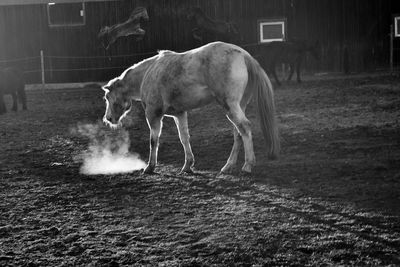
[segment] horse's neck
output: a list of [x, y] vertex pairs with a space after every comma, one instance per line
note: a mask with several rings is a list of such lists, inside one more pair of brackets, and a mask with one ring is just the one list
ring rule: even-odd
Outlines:
[[138, 35], [142, 33], [140, 28], [140, 24], [137, 22], [132, 22], [124, 25], [119, 29], [118, 33], [119, 37], [121, 36], [125, 36], [133, 34], [138, 34]]
[[132, 68], [127, 71], [126, 75], [127, 81], [128, 79], [129, 86], [132, 90], [132, 97], [136, 100], [140, 100], [140, 87], [143, 79], [147, 71], [158, 57], [158, 55], [156, 55], [137, 64]]

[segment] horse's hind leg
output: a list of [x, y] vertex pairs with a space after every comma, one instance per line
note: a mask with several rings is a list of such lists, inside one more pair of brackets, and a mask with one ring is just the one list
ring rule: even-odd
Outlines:
[[148, 164], [144, 170], [144, 173], [148, 174], [154, 172], [155, 167], [157, 163], [157, 158], [159, 142], [159, 138], [161, 133], [162, 125], [162, 116], [161, 112], [154, 112], [147, 110], [146, 111], [146, 117], [148, 125], [150, 129], [150, 145], [149, 160]]
[[[242, 139], [238, 130], [236, 126], [234, 125], [233, 124], [233, 129], [234, 143], [229, 157], [225, 165], [221, 170], [221, 173], [228, 173], [232, 171], [232, 170], [236, 165], [239, 153], [242, 145], [243, 144]], [[241, 105], [241, 109], [244, 114], [248, 103], [250, 96], [245, 94], [242, 98]]]
[[251, 127], [251, 123], [250, 122], [245, 115], [243, 110], [238, 106], [240, 105], [230, 106], [228, 115], [227, 115], [229, 119], [234, 125], [240, 134], [242, 138], [244, 146], [245, 154], [245, 162], [242, 168], [242, 171], [249, 173], [251, 172], [251, 168], [255, 165], [256, 161], [253, 146]]
[[0, 114], [3, 114], [7, 112], [6, 106], [4, 100], [3, 96], [4, 95], [0, 94]]
[[181, 172], [192, 173], [192, 168], [194, 164], [194, 156], [192, 152], [189, 140], [190, 138], [189, 134], [187, 116], [187, 111], [182, 114], [174, 117], [175, 122], [178, 129], [179, 137], [184, 149], [185, 155], [185, 163], [181, 171]]
[[20, 101], [22, 105], [23, 110], [26, 110], [27, 108], [27, 104], [26, 93], [24, 87], [24, 85], [22, 85], [22, 87], [18, 90], [18, 94]]
[[242, 140], [236, 126], [233, 126], [234, 143], [229, 157], [226, 163], [222, 169], [221, 168], [221, 173], [227, 173], [231, 172], [232, 168], [234, 168], [237, 162], [238, 155], [242, 144]]
[[281, 84], [277, 76], [275, 66], [277, 64], [271, 64], [269, 68], [269, 72], [272, 73], [273, 76], [277, 84], [277, 86], [280, 86]]

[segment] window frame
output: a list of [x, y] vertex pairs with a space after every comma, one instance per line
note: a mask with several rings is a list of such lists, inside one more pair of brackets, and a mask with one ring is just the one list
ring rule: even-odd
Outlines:
[[[287, 19], [285, 18], [279, 17], [281, 18], [273, 18], [259, 19], [257, 25], [258, 23], [258, 42], [261, 43], [266, 43], [274, 41], [285, 41], [287, 38]], [[278, 38], [268, 39], [264, 38], [263, 33], [263, 26], [265, 25], [283, 25], [281, 26], [282, 32], [282, 38]]]
[[400, 15], [395, 15], [394, 18], [394, 37], [400, 37], [400, 28], [398, 28], [398, 26], [400, 23]]
[[[69, 2], [57, 3], [48, 3], [47, 6], [47, 10], [48, 26], [51, 28], [60, 28], [65, 27], [63, 28], [70, 27], [78, 27], [85, 26], [86, 24], [86, 15], [85, 2], [81, 1], [83, 2], [73, 2], [67, 3]], [[56, 5], [57, 4], [81, 4], [82, 7], [80, 12], [84, 13], [83, 14], [82, 19], [83, 17], [82, 22], [78, 23], [71, 23], [57, 24], [53, 24], [51, 21], [51, 17], [50, 8], [52, 5]]]

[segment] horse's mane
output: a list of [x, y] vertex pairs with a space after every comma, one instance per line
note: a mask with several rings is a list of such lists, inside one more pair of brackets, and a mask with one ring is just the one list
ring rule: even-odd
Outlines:
[[176, 52], [169, 50], [158, 50], [158, 55], [161, 57], [165, 55], [166, 54], [175, 54]]
[[159, 57], [159, 54], [156, 55], [148, 58], [147, 58], [137, 63], [136, 63], [130, 67], [129, 67], [122, 72], [120, 76], [116, 77], [121, 80], [124, 79], [127, 74], [130, 70], [134, 69], [142, 64], [154, 59], [154, 58]]

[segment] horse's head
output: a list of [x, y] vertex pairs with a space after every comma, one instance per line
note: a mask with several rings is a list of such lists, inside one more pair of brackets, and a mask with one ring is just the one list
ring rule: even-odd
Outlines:
[[101, 88], [105, 91], [104, 99], [106, 103], [106, 110], [102, 121], [111, 127], [114, 128], [121, 125], [121, 121], [127, 114], [130, 110], [132, 105], [132, 101], [129, 96], [127, 92], [127, 88], [124, 81], [119, 78], [116, 78], [110, 81], [106, 85]]
[[146, 21], [150, 20], [149, 19], [149, 16], [146, 8], [143, 8], [142, 14], [141, 18]]

